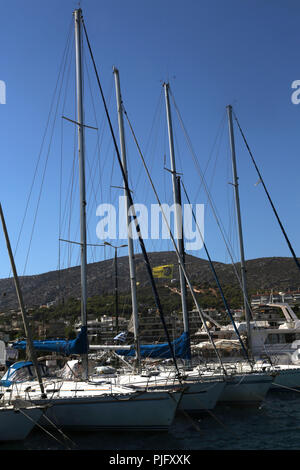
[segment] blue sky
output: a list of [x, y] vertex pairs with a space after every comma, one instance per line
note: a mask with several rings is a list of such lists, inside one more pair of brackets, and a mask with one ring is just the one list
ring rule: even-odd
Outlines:
[[[172, 200], [170, 174], [163, 169], [169, 162], [162, 83], [168, 81], [201, 168], [206, 170], [207, 184], [234, 250], [234, 258], [239, 259], [233, 214], [233, 199], [227, 123], [225, 118], [225, 105], [233, 105], [273, 200], [296, 252], [300, 254], [299, 227], [300, 197], [298, 187], [300, 168], [300, 106], [292, 103], [292, 81], [300, 79], [299, 44], [299, 2], [290, 0], [199, 1], [157, 0], [112, 0], [108, 1], [84, 0], [80, 4], [116, 132], [116, 111], [112, 67], [117, 66], [120, 72], [123, 100], [162, 200], [168, 203]], [[70, 68], [66, 70], [57, 112], [53, 112], [54, 131], [50, 146], [51, 122], [42, 149], [40, 161], [16, 255], [17, 268], [20, 274], [37, 274], [77, 263], [78, 255], [75, 247], [69, 257], [64, 244], [58, 257], [58, 237], [78, 240], [77, 193], [74, 185], [74, 205], [70, 214], [67, 193], [74, 153], [73, 126], [61, 120], [62, 108], [69, 117], [74, 118], [72, 43], [72, 11], [78, 6], [78, 2], [68, 0], [47, 2], [13, 0], [2, 5], [0, 39], [0, 79], [6, 83], [6, 105], [0, 105], [1, 199], [13, 248], [16, 246], [43, 138], [65, 46], [70, 37]], [[111, 187], [122, 184], [107, 126], [103, 121], [103, 110], [87, 51], [85, 46], [86, 123], [101, 128], [98, 133], [86, 131], [89, 239], [90, 243], [100, 243], [96, 236], [96, 206], [104, 202], [115, 204], [122, 191]], [[291, 256], [264, 193], [248, 155], [236, 128], [236, 144], [246, 259], [271, 256]], [[207, 200], [176, 114], [173, 108], [177, 163], [192, 202], [205, 205], [205, 240], [212, 258], [226, 263], [230, 260]], [[130, 180], [135, 202], [150, 204], [155, 202], [127, 126], [126, 135]], [[1, 232], [0, 277], [8, 277], [10, 270], [4, 239]], [[89, 262], [112, 257], [113, 252], [108, 249], [99, 248], [89, 251]], [[146, 246], [151, 251], [172, 249], [171, 241], [149, 241]], [[33, 225], [47, 154], [48, 158], [34, 230]], [[62, 196], [60, 201], [60, 175], [61, 155], [63, 155]], [[59, 228], [59, 207], [67, 207], [64, 214]], [[205, 259], [204, 249], [189, 252]], [[101, 146], [96, 144], [101, 134]], [[69, 219], [73, 225], [68, 232]], [[127, 254], [124, 248], [119, 254]]]

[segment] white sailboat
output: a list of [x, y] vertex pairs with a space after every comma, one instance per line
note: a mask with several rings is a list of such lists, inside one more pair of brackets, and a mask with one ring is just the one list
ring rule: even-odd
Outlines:
[[[170, 231], [171, 236], [178, 258], [180, 267], [180, 271], [184, 276], [180, 277], [181, 283], [181, 291], [184, 292], [185, 284], [186, 279], [191, 291], [196, 307], [203, 322], [203, 326], [210, 341], [210, 346], [215, 351], [221, 366], [218, 371], [209, 370], [204, 367], [198, 366], [191, 368], [183, 368], [184, 383], [188, 384], [188, 388], [185, 392], [181, 402], [180, 407], [196, 411], [198, 402], [199, 412], [202, 408], [201, 400], [194, 400], [197, 396], [197, 389], [208, 391], [209, 387], [205, 387], [204, 380], [210, 380], [213, 384], [213, 380], [218, 380], [223, 383], [215, 387], [215, 391], [219, 390], [219, 398], [215, 401], [224, 402], [250, 404], [257, 404], [263, 401], [274, 379], [276, 372], [263, 370], [258, 371], [254, 371], [252, 367], [241, 371], [233, 370], [235, 369], [228, 370], [225, 364], [223, 364], [213, 340], [212, 339], [196, 299], [184, 266], [183, 257], [183, 247], [179, 242], [177, 247]], [[168, 126], [170, 147], [171, 169], [173, 184], [174, 204], [180, 205], [176, 183], [176, 171], [173, 141], [171, 115], [168, 95], [169, 85], [164, 83], [168, 122]], [[186, 332], [188, 332], [188, 314], [185, 305], [184, 297], [182, 295], [184, 327]], [[180, 233], [179, 214], [175, 212], [177, 224], [177, 233]], [[189, 398], [191, 402], [189, 405]]]
[[[202, 379], [195, 375], [187, 379], [185, 372], [178, 382], [178, 372], [165, 374], [161, 373], [154, 379], [150, 372], [147, 383], [152, 386], [166, 386], [167, 382], [174, 383], [174, 379], [178, 385], [183, 384], [185, 388], [183, 396], [180, 403], [179, 408], [188, 411], [193, 412], [206, 410], [214, 408], [221, 393], [226, 383], [220, 378], [214, 380]], [[119, 72], [114, 66], [119, 127], [121, 153], [124, 177], [127, 219], [129, 258], [133, 313], [133, 319], [135, 343], [136, 355], [139, 356], [140, 351], [140, 347], [138, 339], [138, 320], [135, 279], [135, 270], [133, 252], [133, 247], [128, 216], [129, 204], [129, 193], [126, 188], [127, 168], [125, 138], [124, 133], [122, 100], [120, 86]], [[173, 189], [176, 201], [178, 203], [176, 196], [176, 176], [175, 161], [172, 142], [172, 133], [171, 118], [168, 103], [168, 92], [166, 86], [166, 97], [169, 131], [171, 160], [173, 179]], [[131, 374], [123, 374], [119, 376], [120, 383], [134, 383], [135, 387], [143, 387], [145, 383], [145, 379], [138, 373], [135, 372]], [[186, 300], [186, 290], [182, 272], [180, 268], [183, 297], [182, 301], [184, 316], [184, 331], [188, 336], [188, 324]], [[176, 220], [178, 226], [180, 223], [179, 214], [176, 212]], [[138, 361], [138, 370], [141, 371], [140, 361]]]
[[[255, 372], [255, 376], [249, 376], [253, 373], [253, 369], [243, 371], [242, 373], [236, 371], [228, 373], [223, 365], [223, 374], [207, 372], [204, 374], [205, 369], [197, 368], [191, 370], [181, 369], [183, 382], [188, 387], [183, 396], [180, 406], [188, 410], [198, 411], [202, 411], [207, 405], [207, 410], [212, 406], [213, 400], [210, 399], [208, 391], [209, 389], [203, 382], [210, 379], [210, 386], [215, 379], [219, 381], [215, 388], [215, 398], [214, 405], [217, 401], [217, 390], [219, 390], [219, 400], [226, 390], [225, 400], [230, 402], [230, 392], [232, 389], [231, 399], [232, 403], [259, 403], [264, 399], [273, 380], [275, 374], [265, 371]], [[176, 184], [175, 180], [176, 172], [174, 153], [174, 149], [172, 143], [172, 128], [170, 111], [168, 99], [168, 84], [164, 84], [166, 97], [166, 103], [167, 111], [171, 161], [171, 172], [173, 177], [174, 199], [175, 204], [179, 204], [176, 195]], [[196, 306], [200, 316], [202, 318], [201, 310], [198, 305], [183, 263], [181, 246], [177, 247], [173, 236], [169, 228], [170, 233], [179, 261], [180, 269], [189, 285]], [[208, 401], [206, 406], [202, 400], [194, 400], [197, 396], [197, 390], [205, 392], [206, 390]], [[188, 333], [188, 328], [187, 313], [183, 306], [185, 332]], [[152, 187], [153, 183], [147, 169], [146, 168]], [[160, 202], [155, 190], [155, 192], [158, 202], [161, 208]], [[183, 292], [184, 282], [180, 283]], [[216, 350], [213, 341], [211, 341], [212, 347]], [[207, 326], [203, 318], [203, 327]], [[189, 397], [192, 400], [189, 406]], [[206, 332], [209, 337], [209, 333], [206, 328]], [[177, 224], [179, 218], [177, 213]], [[139, 381], [138, 376], [135, 380]], [[201, 395], [199, 392], [199, 399]]]
[[[272, 372], [260, 370], [246, 369], [242, 371], [232, 370], [228, 371], [224, 366], [221, 375], [220, 370], [213, 373], [208, 371], [204, 368], [200, 367], [188, 368], [184, 367], [180, 369], [182, 383], [187, 386], [178, 409], [183, 409], [190, 412], [199, 412], [214, 408], [217, 402], [224, 401], [234, 403], [253, 404], [257, 404], [264, 400], [269, 389], [276, 374]], [[171, 167], [173, 182], [174, 203], [180, 206], [180, 200], [178, 199], [175, 162], [173, 140], [171, 115], [168, 96], [168, 84], [164, 84], [165, 90], [170, 147]], [[164, 371], [156, 371], [154, 380], [149, 372], [148, 384], [162, 381], [164, 377], [169, 377], [176, 374], [172, 370]], [[180, 271], [186, 278], [189, 281], [182, 262], [183, 249], [182, 244], [178, 243], [178, 248], [172, 236], [172, 240], [180, 261]], [[184, 298], [182, 295], [184, 327], [185, 333], [188, 334], [188, 315]], [[134, 382], [135, 386], [142, 385], [143, 381], [142, 377], [134, 374], [130, 380]], [[176, 211], [177, 232], [180, 233], [179, 224], [179, 216]], [[181, 276], [181, 289], [184, 293], [185, 284], [184, 280]], [[215, 346], [212, 341], [212, 348]], [[196, 302], [196, 307], [200, 310]]]
[[[218, 402], [244, 403], [259, 403], [263, 401], [270, 387], [274, 377], [267, 372], [260, 372], [252, 375], [253, 371], [248, 371], [242, 375], [235, 371], [229, 374], [217, 353], [222, 369], [222, 375], [216, 375], [197, 367], [186, 373], [187, 380], [194, 383], [193, 387], [196, 387], [197, 376], [203, 380], [203, 376], [212, 380], [218, 378], [224, 381], [224, 385], [220, 392]], [[176, 187], [176, 171], [173, 140], [171, 114], [168, 93], [168, 84], [164, 84], [165, 89], [170, 147], [171, 170], [173, 182], [174, 204], [181, 204]], [[188, 315], [186, 305], [185, 296], [182, 295], [183, 312], [185, 329], [188, 330]], [[185, 281], [182, 269], [182, 265], [180, 262], [180, 271], [181, 293], [185, 293]], [[184, 406], [187, 401], [185, 402], [184, 397], [188, 397], [189, 391], [191, 389], [191, 399], [193, 399], [193, 388], [191, 387], [185, 394], [182, 401], [180, 406]], [[179, 255], [182, 257], [184, 253], [183, 243], [178, 242], [178, 247]], [[215, 344], [210, 336], [210, 342], [216, 353], [217, 352]], [[177, 232], [180, 233], [180, 225], [178, 221], [178, 214], [175, 212], [177, 216]], [[203, 318], [203, 325], [207, 335], [209, 333]]]
[[[259, 404], [264, 400], [276, 376], [275, 371], [261, 370], [255, 371], [252, 364], [248, 363], [248, 368], [244, 371], [239, 371], [235, 370], [234, 373], [227, 376], [227, 384], [220, 398], [220, 403], [251, 404]], [[236, 160], [234, 136], [232, 120], [232, 106], [227, 106], [228, 121], [229, 127], [229, 137], [230, 141], [234, 191], [235, 197], [236, 211], [238, 226], [238, 234], [240, 253], [242, 281], [242, 287], [246, 320], [246, 327], [248, 338], [248, 346], [250, 354], [252, 354], [252, 349], [250, 323], [250, 312], [247, 293], [246, 276], [242, 227], [240, 207], [238, 181], [236, 164]]]
[[276, 377], [277, 373], [272, 371], [256, 371], [248, 367], [248, 368], [242, 371], [236, 370], [225, 378], [226, 385], [219, 399], [219, 403], [223, 403], [235, 405], [253, 405], [257, 406], [264, 401]]
[[[300, 364], [298, 350], [298, 338], [300, 338], [300, 321], [289, 305], [280, 303], [264, 306], [271, 311], [276, 308], [281, 310], [283, 317], [277, 324], [269, 313], [251, 319], [250, 307], [247, 296], [245, 263], [238, 186], [232, 118], [232, 106], [227, 106], [228, 115], [232, 162], [237, 217], [238, 221], [242, 279], [242, 283], [246, 321], [236, 323], [236, 328], [239, 334], [247, 337], [248, 344], [254, 363], [250, 367], [237, 352], [227, 359], [230, 364], [236, 363], [240, 373], [248, 372], [251, 370], [255, 372], [269, 371], [274, 377], [270, 390], [288, 390], [300, 388]], [[236, 334], [231, 324], [223, 326], [216, 325], [212, 334], [220, 350], [234, 351], [237, 345]], [[194, 351], [199, 350], [204, 351], [210, 349], [210, 344], [207, 340], [207, 335], [203, 332], [197, 336], [206, 340], [192, 346]], [[214, 323], [214, 319], [209, 319]]]
[[[185, 387], [178, 406], [178, 410], [183, 410], [189, 413], [194, 414], [202, 413], [208, 410], [214, 409], [226, 385], [226, 382], [222, 375], [211, 377], [200, 374], [198, 369], [187, 371], [180, 369], [181, 374], [179, 382], [177, 373], [174, 368], [168, 369], [161, 367], [154, 370], [146, 370], [146, 372], [140, 374], [136, 373], [132, 373], [120, 374], [117, 379], [118, 384], [132, 387], [136, 390], [151, 389], [163, 389], [172, 384], [172, 386]], [[107, 378], [108, 381], [114, 382], [114, 380]]]
[[[36, 380], [29, 380], [23, 379], [20, 383], [15, 383], [11, 392], [11, 400], [22, 397], [34, 405], [47, 405], [45, 416], [62, 428], [87, 430], [106, 429], [120, 429], [167, 430], [174, 418], [182, 393], [183, 387], [172, 387], [167, 384], [164, 388], [157, 389], [153, 387], [149, 390], [137, 390], [124, 385], [117, 385], [90, 380], [88, 374], [88, 348], [81, 356], [83, 368], [83, 375], [81, 379], [66, 382], [56, 377], [49, 379], [44, 378], [46, 398], [41, 399], [39, 394]], [[82, 10], [78, 9], [74, 11], [75, 31], [76, 67], [77, 112], [78, 144], [80, 183], [81, 270], [82, 308], [82, 323], [83, 329], [87, 334], [87, 290], [86, 267], [87, 263], [86, 250], [86, 214], [84, 132], [82, 90], [81, 38]]]

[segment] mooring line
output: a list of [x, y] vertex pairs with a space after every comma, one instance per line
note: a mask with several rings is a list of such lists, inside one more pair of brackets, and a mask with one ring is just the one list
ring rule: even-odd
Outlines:
[[76, 447], [77, 447], [77, 444], [71, 439], [55, 424], [48, 416], [44, 415], [43, 418], [45, 418], [58, 432], [62, 435], [65, 440], [70, 441], [73, 446]]
[[187, 420], [187, 421], [191, 423], [194, 428], [195, 428], [197, 432], [199, 432], [203, 433], [199, 426], [196, 422], [184, 409], [180, 409], [179, 411]]
[[20, 412], [31, 421], [35, 423], [35, 425], [41, 429], [52, 438], [60, 444], [64, 446], [65, 444], [58, 439], [52, 434], [42, 426], [34, 420], [26, 413], [23, 410], [19, 408], [16, 409]]
[[300, 393], [300, 390], [299, 389], [295, 389], [291, 387], [286, 386], [281, 384], [278, 384], [273, 382], [272, 386], [273, 385], [277, 387], [286, 389], [286, 390], [295, 392]]

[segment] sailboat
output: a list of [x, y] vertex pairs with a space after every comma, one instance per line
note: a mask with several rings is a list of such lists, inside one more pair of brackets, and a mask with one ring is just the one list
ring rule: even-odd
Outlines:
[[[104, 380], [93, 380], [89, 378], [88, 367], [88, 346], [87, 341], [80, 341], [83, 376], [77, 380], [65, 381], [56, 377], [43, 378], [44, 387], [47, 397], [41, 400], [37, 387], [36, 380], [24, 380], [17, 385], [12, 392], [12, 397], [20, 397], [25, 398], [35, 405], [47, 404], [46, 418], [60, 427], [68, 429], [93, 430], [103, 429], [154, 430], [167, 430], [172, 422], [182, 395], [182, 386], [170, 387], [167, 383], [164, 388], [136, 389], [126, 384], [121, 385], [110, 383]], [[81, 297], [82, 337], [86, 339], [87, 335], [87, 281], [86, 270], [87, 262], [85, 177], [85, 161], [84, 132], [85, 126], [83, 121], [82, 62], [81, 56], [82, 40], [81, 28], [83, 23], [82, 10], [77, 8], [74, 13], [76, 61], [77, 118], [78, 138], [79, 172], [80, 184], [81, 272]]]
[[[143, 371], [141, 362], [142, 358], [172, 358], [172, 352], [176, 358], [188, 359], [189, 355], [189, 341], [188, 332], [184, 331], [181, 337], [171, 343], [167, 342], [162, 344], [152, 345], [140, 345], [138, 331], [138, 315], [136, 293], [135, 270], [131, 229], [128, 216], [130, 204], [129, 203], [130, 195], [127, 187], [127, 169], [123, 117], [122, 101], [120, 89], [119, 70], [115, 66], [113, 70], [115, 77], [121, 152], [126, 204], [128, 239], [129, 261], [132, 301], [134, 333], [134, 346], [124, 346], [92, 345], [90, 350], [112, 350], [124, 358], [129, 357], [136, 357], [136, 366], [133, 371], [128, 370], [124, 371], [118, 375], [118, 385], [131, 385], [136, 390], [143, 390], [146, 386], [151, 389], [156, 388], [161, 390], [170, 387], [184, 385], [184, 392], [179, 405], [179, 409], [191, 412], [199, 412], [205, 410], [209, 410], [214, 408], [220, 394], [225, 386], [225, 382], [219, 378], [210, 379], [197, 377], [197, 382], [186, 378], [186, 374], [184, 371], [182, 377], [178, 375], [178, 371], [173, 367], [166, 374], [164, 370], [152, 372], [145, 367]], [[105, 379], [113, 383], [116, 379], [107, 377]]]
[[[221, 393], [225, 385], [224, 381], [220, 379], [208, 380], [197, 378], [196, 382], [190, 378], [187, 380], [185, 371], [180, 380], [186, 386], [178, 408], [190, 412], [198, 412], [214, 408]], [[182, 302], [184, 314], [184, 331], [181, 337], [174, 341], [171, 346], [174, 350], [176, 358], [180, 357], [184, 360], [188, 360], [190, 356], [188, 323], [186, 301], [186, 289], [182, 289], [183, 293]], [[124, 170], [127, 172], [126, 163], [126, 156], [124, 135], [122, 99], [121, 95], [120, 86], [119, 71], [114, 67], [119, 124], [121, 151]], [[135, 353], [141, 355], [142, 350], [144, 357], [171, 357], [168, 343], [155, 345], [149, 345], [143, 346], [139, 345], [136, 340], [137, 347]], [[149, 384], [153, 383], [157, 386], [167, 380], [174, 382], [178, 371], [175, 370], [173, 374], [169, 372], [166, 374], [156, 371], [157, 375], [153, 377], [153, 374], [149, 373], [147, 379]], [[130, 265], [131, 279], [134, 279], [134, 264], [132, 243], [132, 239], [129, 232], [128, 235], [129, 257]], [[176, 175], [174, 154], [171, 147], [171, 158], [174, 196], [177, 204], [179, 202], [176, 198]], [[133, 314], [135, 329], [135, 337], [137, 337], [138, 322], [136, 300], [133, 299]], [[142, 385], [145, 380], [140, 374], [134, 374], [134, 377], [130, 377], [131, 383], [135, 383], [135, 386]], [[172, 145], [172, 132], [170, 116], [168, 113], [170, 142]], [[181, 270], [180, 271], [182, 286], [185, 288], [184, 276]], [[132, 355], [132, 351], [122, 351], [125, 356]], [[176, 221], [178, 227], [180, 222], [178, 213], [176, 211]], [[125, 188], [126, 202], [129, 195]], [[126, 207], [128, 215], [129, 206], [127, 201]], [[120, 376], [123, 383], [127, 378]], [[135, 296], [135, 290], [132, 290], [132, 295]], [[169, 111], [168, 102], [167, 100], [167, 111]], [[123, 353], [119, 348], [119, 354]]]
[[[244, 305], [246, 321], [246, 328], [249, 347], [252, 354], [257, 353], [254, 348], [253, 341], [253, 337], [256, 333], [256, 341], [257, 339], [257, 332], [251, 321], [251, 314], [247, 291], [246, 273], [245, 264], [243, 240], [240, 206], [239, 200], [238, 183], [236, 164], [235, 149], [232, 118], [232, 105], [227, 106], [229, 126], [232, 161], [236, 207], [237, 218], [239, 234], [241, 264], [242, 282], [242, 289], [244, 300]], [[271, 388], [273, 389], [281, 386], [286, 387], [290, 386], [292, 381], [294, 385], [300, 386], [300, 368], [280, 366], [274, 369], [274, 366], [270, 366], [269, 370], [276, 374]], [[297, 262], [298, 268], [300, 264]], [[258, 369], [258, 364], [255, 365]]]
[[[261, 315], [256, 319], [251, 317], [250, 307], [247, 295], [246, 275], [244, 253], [241, 219], [238, 185], [234, 139], [232, 117], [232, 108], [229, 104], [227, 108], [231, 149], [233, 176], [239, 234], [242, 281], [241, 285], [243, 291], [245, 315], [246, 318], [244, 322], [239, 322], [237, 326], [239, 332], [247, 335], [248, 343], [254, 364], [252, 366], [252, 370], [256, 371], [261, 370], [268, 370], [274, 375], [274, 379], [269, 390], [291, 390], [300, 388], [300, 369], [298, 360], [297, 345], [295, 342], [299, 329], [299, 320], [289, 305], [283, 304], [268, 304], [265, 308], [271, 311], [277, 308], [281, 310], [285, 323], [282, 319], [276, 326], [272, 315]], [[231, 325], [226, 325], [216, 329], [213, 334], [216, 342], [222, 347], [222, 342], [227, 347], [234, 343], [236, 337]], [[249, 371], [249, 364], [244, 362], [241, 357], [235, 356], [229, 359], [232, 364], [233, 360], [238, 361], [238, 368], [241, 373]], [[204, 350], [210, 344], [201, 342], [193, 347]], [[204, 339], [205, 335], [205, 334], [198, 336]]]
[[187, 366], [183, 372], [185, 379], [184, 383], [189, 386], [183, 396], [179, 408], [194, 414], [206, 410], [213, 409], [218, 401], [225, 387], [226, 383], [223, 379], [223, 377], [206, 379], [196, 371], [190, 367], [191, 363], [190, 338], [189, 329], [189, 317], [187, 303], [187, 293], [186, 280], [184, 272], [184, 263], [185, 259], [181, 201], [180, 192], [180, 177], [177, 173], [176, 167], [172, 120], [169, 96], [169, 83], [164, 83], [165, 99], [167, 121], [169, 141], [170, 165], [170, 170], [172, 179], [173, 199], [175, 210], [175, 218], [178, 255], [182, 262], [178, 264], [179, 273], [181, 296], [184, 333], [187, 335], [188, 341], [187, 347], [189, 351], [188, 358], [186, 362]]
[[[260, 403], [265, 397], [273, 380], [274, 376], [268, 372], [254, 371], [250, 375], [248, 370], [241, 373], [236, 371], [228, 373], [223, 366], [223, 375], [220, 371], [213, 374], [207, 371], [202, 367], [197, 366], [195, 367], [183, 367], [181, 370], [184, 384], [189, 386], [183, 396], [179, 408], [187, 411], [194, 412], [210, 409], [219, 401], [228, 401], [234, 403]], [[171, 117], [168, 96], [168, 84], [164, 84], [165, 89], [169, 136], [171, 163], [171, 170], [173, 181], [173, 185], [174, 203], [179, 206], [178, 194], [176, 191], [177, 185], [176, 170], [174, 154]], [[188, 321], [188, 315], [186, 307], [186, 303], [183, 294], [182, 298], [184, 326], [184, 331], [182, 338], [178, 338], [174, 344], [176, 356], [185, 359], [190, 359], [190, 352], [187, 356], [183, 356], [180, 347], [180, 342], [186, 334], [187, 342], [186, 348], [189, 349]], [[179, 261], [180, 270], [189, 282], [182, 260], [183, 249], [181, 244], [177, 247], [172, 237], [172, 239]], [[151, 356], [155, 351], [158, 356], [160, 347], [162, 351], [166, 345], [147, 345], [142, 349]], [[152, 381], [157, 381], [161, 380], [163, 376], [169, 376], [173, 371], [170, 369], [166, 371], [156, 371], [156, 378]], [[181, 291], [185, 293], [185, 283], [182, 275], [181, 280]], [[178, 228], [179, 224], [179, 216], [175, 211], [177, 226], [177, 232], [180, 233]], [[132, 351], [123, 351], [124, 356], [132, 355]], [[195, 302], [201, 317], [201, 312], [195, 300]], [[120, 348], [119, 354], [122, 354], [122, 349]], [[136, 377], [136, 381], [141, 380]], [[205, 321], [203, 323], [205, 327]]]
[[[238, 374], [229, 373], [223, 365], [220, 356], [219, 359], [223, 374], [212, 374], [202, 368], [196, 367], [186, 373], [187, 379], [193, 382], [195, 388], [197, 379], [206, 377], [211, 380], [216, 379], [223, 380], [224, 386], [220, 390], [220, 394], [217, 401], [220, 402], [227, 401], [234, 403], [258, 403], [263, 400], [274, 378], [266, 373], [251, 375], [245, 375], [242, 377]], [[174, 201], [177, 207], [181, 207], [181, 201], [179, 196], [180, 192], [180, 176], [177, 177], [178, 187], [176, 184], [176, 170], [174, 150], [171, 113], [169, 99], [169, 85], [164, 83], [166, 102], [166, 107], [168, 123], [171, 169], [173, 187]], [[181, 262], [179, 268], [184, 325], [184, 329], [188, 332], [188, 314], [186, 300], [186, 281], [182, 267]], [[184, 252], [183, 237], [179, 235], [178, 244], [178, 251], [184, 263]], [[177, 217], [177, 234], [180, 234], [181, 227], [177, 210], [175, 213]], [[184, 396], [180, 406], [185, 406], [185, 397], [188, 397], [188, 391]], [[208, 334], [209, 332], [205, 326], [205, 321], [202, 322]], [[212, 345], [215, 348], [212, 338], [210, 338]]]
[[[196, 306], [203, 323], [204, 328], [219, 359], [222, 374], [218, 373], [212, 374], [203, 367], [199, 366], [183, 371], [188, 381], [193, 384], [185, 393], [180, 405], [182, 407], [188, 406], [189, 389], [193, 396], [192, 387], [196, 387], [197, 381], [203, 381], [204, 377], [211, 380], [216, 379], [223, 380], [223, 389], [220, 390], [219, 402], [225, 401], [235, 403], [260, 403], [265, 397], [269, 389], [274, 378], [274, 374], [262, 371], [248, 371], [241, 374], [236, 371], [227, 371], [219, 356], [213, 341], [208, 330], [200, 309], [196, 300], [187, 274], [185, 269], [183, 256], [184, 254], [183, 243], [179, 243], [177, 248], [173, 237], [171, 237], [178, 257], [179, 263], [181, 288], [184, 324], [184, 329], [188, 334], [188, 316], [185, 297], [186, 295], [185, 281], [188, 283]], [[180, 204], [176, 182], [176, 171], [172, 130], [172, 124], [168, 93], [169, 88], [169, 84], [164, 84], [166, 100], [170, 149], [171, 169], [175, 207], [179, 208]], [[177, 226], [177, 234], [180, 234], [180, 222], [178, 212], [175, 211]]]
[[[296, 350], [290, 355], [279, 354], [274, 361], [272, 355], [272, 350], [272, 346], [266, 347], [268, 358], [273, 365], [276, 364], [276, 369], [278, 370], [278, 374], [271, 389], [286, 390], [300, 388], [300, 368], [297, 367], [299, 358], [298, 349], [298, 341], [297, 329], [299, 324], [296, 315], [292, 311], [291, 307], [282, 303], [281, 308], [287, 320], [286, 325], [279, 325], [279, 329], [283, 327], [287, 329], [291, 327], [293, 331], [291, 332], [292, 336], [280, 335], [279, 331], [274, 332], [273, 341], [276, 340], [285, 338], [283, 344], [292, 341], [291, 347]], [[259, 170], [236, 115], [235, 117], [236, 122], [253, 164], [259, 177], [259, 181], [261, 182], [274, 214], [291, 253], [294, 261], [299, 271], [300, 271], [300, 264], [285, 230], [265, 184], [264, 180]], [[250, 323], [252, 337], [255, 336], [258, 340], [258, 334], [256, 326]], [[278, 349], [283, 346], [278, 345]], [[282, 349], [286, 349], [285, 345]]]

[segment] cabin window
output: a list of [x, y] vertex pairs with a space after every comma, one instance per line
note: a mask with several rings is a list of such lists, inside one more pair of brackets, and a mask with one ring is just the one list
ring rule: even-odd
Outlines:
[[300, 335], [299, 333], [295, 333], [281, 334], [277, 333], [279, 334], [269, 334], [266, 339], [265, 344], [288, 344], [292, 343], [297, 340], [300, 340]]
[[266, 339], [265, 344], [281, 344], [286, 342], [284, 336], [286, 335], [278, 334], [269, 334]]

